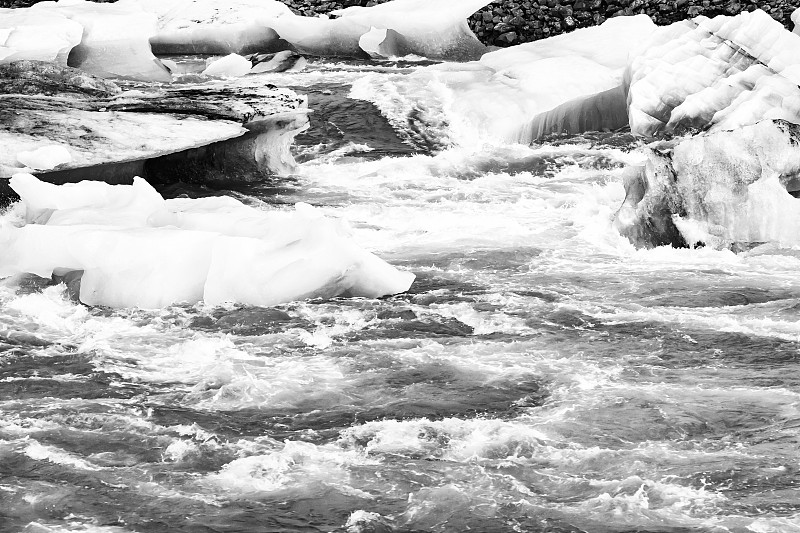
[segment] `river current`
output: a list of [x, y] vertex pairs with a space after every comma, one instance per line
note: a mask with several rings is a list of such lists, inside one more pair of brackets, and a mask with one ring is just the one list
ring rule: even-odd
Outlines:
[[356, 242], [417, 277], [409, 292], [389, 298], [313, 300], [266, 308], [243, 306], [176, 306], [157, 311], [88, 307], [69, 300], [65, 287], [36, 283], [0, 285], [0, 532], [391, 532], [800, 532], [800, 467], [796, 461], [800, 431], [800, 252], [767, 243], [740, 254], [725, 250], [637, 249], [611, 226], [624, 197], [622, 174], [638, 157], [625, 133], [558, 138], [531, 146], [459, 141], [466, 136], [445, 116], [446, 101], [414, 100], [396, 84], [423, 64], [311, 62], [305, 72], [262, 75], [265, 81], [309, 95], [313, 127], [296, 141], [297, 174], [288, 179], [222, 190], [173, 185], [162, 190], [167, 196], [227, 194], [264, 209], [284, 209], [302, 200], [350, 226]]

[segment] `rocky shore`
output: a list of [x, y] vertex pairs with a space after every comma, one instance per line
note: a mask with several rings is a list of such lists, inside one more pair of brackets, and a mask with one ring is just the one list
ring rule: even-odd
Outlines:
[[[611, 17], [624, 15], [647, 14], [656, 24], [664, 25], [696, 16], [732, 15], [760, 8], [788, 28], [792, 27], [790, 16], [795, 7], [785, 0], [771, 0], [758, 2], [742, 0], [677, 0], [673, 1], [655, 0], [507, 0], [490, 4], [470, 17], [469, 26], [485, 45], [506, 46], [540, 39], [568, 32], [578, 28], [597, 25]], [[368, 6], [382, 3], [386, 0], [285, 0], [285, 4], [298, 14], [312, 16], [329, 13], [334, 10], [355, 5]], [[0, 0], [0, 7], [28, 7], [39, 0]]]

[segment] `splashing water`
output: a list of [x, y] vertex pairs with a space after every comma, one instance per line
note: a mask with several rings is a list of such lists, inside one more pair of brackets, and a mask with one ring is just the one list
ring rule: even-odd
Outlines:
[[[458, 138], [439, 103], [429, 99], [424, 110], [394, 82], [421, 67], [406, 63], [313, 63], [306, 73], [271, 74], [270, 82], [309, 92], [319, 112], [312, 130], [298, 139], [299, 173], [279, 188], [254, 185], [231, 194], [253, 206], [267, 208], [304, 201], [351, 228], [355, 242], [418, 277], [408, 292], [394, 297], [302, 301], [270, 308], [241, 305], [178, 305], [155, 311], [81, 306], [68, 299], [66, 288], [41, 279], [6, 280], [0, 291], [0, 531], [315, 531], [800, 532], [796, 447], [800, 432], [800, 287], [798, 250], [767, 244], [741, 254], [716, 250], [636, 249], [613, 228], [612, 217], [624, 198], [622, 173], [639, 158], [623, 141], [581, 137], [533, 146], [481, 143], [465, 147], [446, 140]], [[385, 89], [368, 102], [350, 89], [364, 84], [365, 75]]]

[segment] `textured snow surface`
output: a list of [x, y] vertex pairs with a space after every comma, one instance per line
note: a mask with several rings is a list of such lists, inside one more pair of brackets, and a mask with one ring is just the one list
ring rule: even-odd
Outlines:
[[0, 277], [26, 273], [47, 277], [82, 270], [79, 299], [86, 304], [125, 307], [161, 308], [179, 302], [219, 304], [227, 301], [259, 305], [273, 305], [298, 299], [344, 295], [375, 297], [402, 292], [409, 288], [414, 278], [413, 273], [401, 272], [355, 244], [343, 228], [308, 205], [299, 204], [294, 211], [261, 211], [228, 197], [164, 200], [149, 184], [137, 177], [131, 186], [88, 182], [59, 186], [45, 183], [26, 173], [13, 176], [11, 186], [20, 196], [17, 224], [5, 223], [0, 229], [0, 245], [5, 252], [0, 259]]

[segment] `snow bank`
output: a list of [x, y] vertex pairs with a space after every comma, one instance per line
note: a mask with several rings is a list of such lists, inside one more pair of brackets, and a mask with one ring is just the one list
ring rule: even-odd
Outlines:
[[156, 308], [180, 302], [235, 302], [269, 306], [296, 299], [345, 295], [375, 297], [402, 292], [409, 288], [415, 276], [398, 270], [357, 246], [335, 222], [326, 218], [311, 207], [301, 204], [293, 211], [260, 211], [227, 197], [218, 198], [165, 200], [143, 180], [136, 178], [132, 186], [113, 186], [93, 181], [60, 186], [46, 184], [27, 174], [13, 176], [10, 186], [23, 198], [17, 207], [20, 223], [14, 225], [8, 220], [0, 222], [0, 245], [5, 252], [0, 259], [0, 277], [29, 272], [43, 277], [81, 270], [80, 301], [92, 305]]
[[784, 119], [796, 122], [800, 120], [800, 36], [789, 32], [763, 11], [758, 10], [733, 17], [721, 16], [710, 19], [702, 16], [657, 30], [642, 53], [632, 61], [628, 75], [628, 102], [630, 125], [633, 132], [646, 137], [663, 132], [680, 132], [710, 126], [714, 129], [729, 129], [767, 119]]

